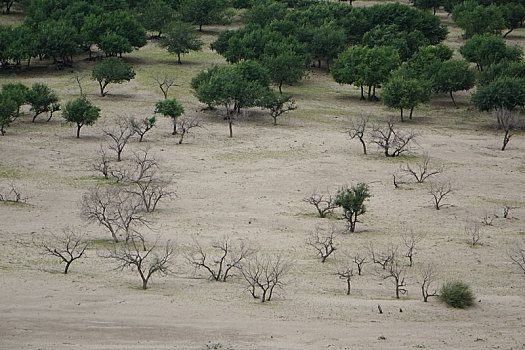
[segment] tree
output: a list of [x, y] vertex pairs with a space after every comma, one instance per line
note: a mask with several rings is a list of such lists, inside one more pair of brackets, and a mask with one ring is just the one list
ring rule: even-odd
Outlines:
[[164, 275], [168, 273], [174, 251], [173, 247], [168, 240], [165, 247], [160, 253], [157, 253], [158, 240], [152, 245], [144, 250], [137, 244], [136, 240], [132, 237], [129, 243], [119, 247], [116, 244], [106, 257], [116, 260], [117, 264], [116, 269], [123, 270], [128, 267], [136, 269], [142, 281], [142, 289], [147, 289], [147, 285], [151, 277], [155, 274]]
[[337, 57], [337, 55], [343, 51], [346, 46], [346, 37], [343, 29], [338, 27], [333, 22], [331, 23], [324, 24], [318, 27], [307, 27], [307, 30], [311, 30], [311, 35], [306, 34], [310, 37], [306, 42], [308, 53], [315, 59], [318, 61], [318, 66], [320, 67], [323, 60], [327, 63], [328, 69], [332, 60]]
[[263, 96], [261, 104], [263, 108], [265, 108], [269, 110], [273, 119], [273, 126], [277, 125], [277, 118], [285, 113], [296, 109], [295, 100], [291, 95], [279, 95], [272, 91], [274, 90], [269, 90], [268, 93]]
[[200, 51], [203, 44], [198, 35], [190, 24], [184, 23], [179, 21], [170, 25], [167, 30], [165, 36], [160, 39], [160, 43], [162, 47], [166, 47], [169, 53], [176, 54], [178, 58], [178, 63], [181, 64], [181, 55], [187, 54], [191, 51]]
[[67, 274], [70, 266], [74, 261], [81, 258], [84, 254], [86, 250], [90, 245], [90, 243], [84, 240], [84, 235], [76, 233], [73, 229], [65, 229], [61, 235], [54, 235], [50, 238], [41, 242], [45, 254], [54, 256], [60, 259], [65, 265], [64, 270], [64, 274]]
[[243, 15], [243, 22], [247, 25], [259, 26], [262, 28], [268, 26], [272, 21], [277, 20], [283, 20], [288, 12], [286, 4], [283, 2], [271, 0], [260, 1], [254, 2], [252, 7], [247, 10]]
[[430, 177], [442, 173], [444, 170], [444, 166], [443, 164], [433, 167], [430, 162], [430, 158], [428, 154], [429, 153], [425, 153], [422, 159], [414, 165], [411, 165], [408, 161], [403, 168], [401, 165], [401, 170], [406, 173], [412, 176], [416, 179], [417, 183], [422, 183]]
[[499, 35], [505, 27], [505, 22], [502, 13], [497, 5], [484, 6], [479, 4], [476, 0], [467, 0], [453, 7], [452, 18], [456, 23], [457, 25], [465, 30], [464, 36], [469, 38], [476, 34], [482, 34], [487, 33]]
[[451, 60], [443, 62], [434, 79], [434, 87], [436, 91], [449, 93], [450, 96], [455, 106], [457, 106], [452, 93], [457, 91], [468, 90], [474, 87], [476, 77], [474, 72], [470, 70], [466, 61], [460, 60]]
[[97, 44], [98, 48], [102, 50], [105, 53], [106, 57], [111, 57], [119, 55], [121, 58], [123, 53], [128, 53], [133, 51], [133, 47], [127, 38], [116, 33], [108, 30], [98, 38]]
[[227, 22], [228, 18], [227, 6], [227, 2], [223, 0], [181, 0], [181, 2], [178, 10], [183, 21], [199, 25], [199, 31], [202, 31], [202, 26], [210, 24], [221, 24]]
[[92, 104], [84, 95], [78, 98], [68, 102], [65, 107], [62, 113], [63, 118], [70, 123], [76, 123], [77, 129], [76, 137], [79, 138], [81, 128], [85, 125], [93, 125], [100, 116], [100, 109]]
[[509, 33], [510, 34], [514, 29], [519, 28], [522, 24], [525, 18], [525, 5], [520, 3], [512, 2], [507, 3], [499, 6], [503, 16], [505, 22], [505, 26], [508, 30], [503, 36], [505, 39]]
[[32, 122], [34, 122], [38, 115], [47, 112], [51, 110], [53, 104], [57, 103], [59, 99], [56, 93], [50, 89], [47, 85], [40, 83], [35, 83], [30, 90], [26, 94], [27, 101], [31, 106], [31, 110], [34, 114], [33, 117]]
[[266, 255], [262, 255], [256, 254], [242, 264], [241, 271], [243, 277], [247, 284], [248, 289], [253, 298], [260, 298], [262, 302], [271, 301], [275, 288], [283, 287], [283, 279], [288, 271], [290, 270], [290, 263], [280, 255], [274, 257]]
[[117, 155], [117, 161], [121, 161], [121, 155], [126, 145], [130, 139], [135, 133], [135, 130], [131, 124], [129, 120], [121, 117], [117, 121], [116, 126], [110, 129], [108, 128], [103, 128], [103, 133], [112, 141], [109, 145], [109, 149], [115, 151]]
[[453, 192], [453, 188], [451, 182], [445, 182], [441, 182], [431, 183], [428, 188], [428, 192], [432, 195], [434, 206], [436, 210], [441, 210], [439, 209], [445, 205], [442, 204], [442, 200], [451, 193]]
[[366, 142], [365, 141], [365, 132], [369, 121], [368, 117], [365, 117], [361, 116], [358, 122], [352, 121], [350, 127], [347, 132], [351, 139], [358, 138], [362, 146], [363, 150], [363, 154], [367, 154]]
[[343, 266], [336, 271], [335, 275], [339, 277], [339, 279], [345, 280], [347, 286], [346, 291], [346, 295], [350, 295], [351, 291], [351, 280], [354, 275], [353, 269], [347, 266]]
[[175, 78], [172, 78], [166, 74], [162, 77], [158, 75], [154, 78], [155, 82], [156, 82], [163, 94], [165, 99], [169, 98], [168, 97], [168, 93], [169, 89], [173, 86], [181, 86], [175, 83]]
[[429, 100], [430, 96], [429, 89], [417, 79], [408, 79], [398, 75], [394, 75], [384, 86], [382, 93], [383, 100], [386, 106], [400, 109], [400, 115], [402, 123], [403, 121], [403, 109], [410, 109], [409, 119], [412, 119], [413, 110], [421, 103]]
[[153, 117], [147, 117], [143, 119], [138, 121], [136, 120], [132, 117], [128, 120], [135, 133], [139, 135], [139, 142], [142, 142], [145, 135], [148, 132], [155, 126], [156, 120], [156, 116], [151, 116]]
[[381, 149], [382, 149], [386, 157], [396, 157], [407, 151], [408, 151], [410, 143], [415, 140], [417, 134], [413, 131], [405, 133], [397, 129], [395, 123], [391, 121], [388, 121], [386, 127], [377, 126], [373, 126], [371, 136], [370, 134], [371, 142], [376, 144]]
[[129, 81], [135, 77], [135, 72], [131, 66], [123, 62], [120, 58], [114, 57], [108, 57], [98, 64], [93, 67], [92, 74], [92, 78], [98, 81], [100, 87], [100, 91], [102, 98], [109, 92], [105, 91], [108, 84], [113, 83], [121, 84], [125, 81]]
[[479, 76], [478, 85], [483, 86], [487, 85], [493, 81], [498, 78], [506, 77], [515, 78], [525, 78], [525, 61], [512, 61], [504, 60], [498, 63], [492, 64], [483, 71], [481, 73]]
[[344, 218], [348, 221], [350, 232], [355, 232], [355, 227], [359, 216], [366, 213], [366, 206], [364, 205], [364, 201], [371, 197], [368, 185], [364, 183], [359, 183], [350, 188], [344, 187], [339, 190], [334, 201], [336, 205], [343, 208], [344, 212]]
[[519, 245], [515, 245], [512, 249], [507, 252], [507, 256], [510, 261], [518, 267], [525, 273], [525, 249]]
[[2, 11], [2, 13], [8, 14], [7, 15], [11, 13], [11, 8], [15, 2], [15, 0], [2, 0], [2, 1], [5, 5], [5, 11]]
[[162, 33], [164, 29], [169, 23], [172, 19], [174, 14], [173, 8], [167, 3], [163, 0], [149, 0], [143, 4], [140, 8], [138, 18], [139, 21], [146, 30], [157, 32], [157, 37], [160, 38]]
[[434, 296], [439, 296], [435, 290], [430, 293], [431, 284], [436, 281], [437, 275], [432, 265], [429, 264], [421, 269], [420, 276], [420, 282], [423, 299], [424, 302], [427, 302], [429, 297]]
[[13, 122], [16, 117], [17, 111], [17, 103], [2, 91], [0, 94], [0, 134], [3, 135], [5, 134], [5, 128], [9, 126]]
[[291, 85], [301, 80], [305, 73], [305, 56], [284, 43], [275, 43], [275, 52], [270, 46], [274, 43], [267, 43], [266, 53], [262, 56], [261, 61], [262, 65], [267, 68], [271, 79], [274, 83], [278, 85], [279, 93], [282, 93], [282, 88], [283, 84]]
[[511, 47], [506, 46], [505, 41], [500, 38], [490, 34], [484, 34], [480, 35], [475, 35], [462, 46], [460, 48], [460, 54], [469, 62], [474, 62], [477, 66], [478, 70], [482, 71], [487, 67], [503, 60], [516, 61], [521, 60], [522, 54], [522, 50], [519, 46]]
[[415, 253], [414, 251], [416, 247], [416, 246], [423, 238], [423, 236], [421, 235], [414, 234], [414, 232], [411, 232], [410, 235], [403, 234], [402, 236], [403, 242], [407, 250], [406, 251], [405, 255], [409, 260], [408, 266], [412, 266], [413, 264], [413, 257]]
[[27, 103], [27, 94], [30, 88], [21, 83], [7, 83], [2, 86], [1, 93], [4, 98], [10, 99], [15, 102], [17, 107], [16, 110], [15, 117], [19, 117], [20, 107]]
[[407, 292], [405, 278], [406, 268], [404, 264], [397, 258], [397, 252], [394, 247], [391, 250], [391, 258], [386, 267], [386, 272], [382, 276], [383, 279], [390, 279], [394, 282], [396, 299], [400, 299], [400, 294], [406, 294]]
[[497, 121], [504, 132], [504, 136], [501, 150], [504, 151], [508, 143], [513, 135], [512, 131], [516, 129], [521, 125], [521, 121], [519, 117], [520, 115], [520, 111], [514, 111], [503, 108], [497, 108], [492, 111], [492, 114]]
[[303, 201], [312, 205], [314, 205], [318, 212], [320, 218], [325, 218], [328, 214], [332, 214], [334, 209], [338, 207], [334, 202], [333, 196], [329, 193], [325, 195], [314, 192], [309, 196], [304, 198]]
[[411, 0], [411, 2], [414, 6], [415, 7], [422, 10], [426, 10], [433, 9], [433, 14], [435, 15], [436, 14], [436, 10], [442, 5], [443, 1], [441, 0]]
[[173, 130], [172, 135], [175, 135], [177, 132], [177, 118], [184, 113], [184, 108], [175, 98], [167, 99], [156, 102], [156, 106], [155, 113], [159, 113], [167, 117], [172, 118], [173, 124]]
[[[377, 86], [387, 81], [391, 74], [400, 64], [400, 58], [396, 49], [392, 47], [386, 46], [384, 47], [376, 47], [369, 49], [365, 57], [364, 65], [363, 78], [365, 85], [368, 85], [368, 99], [373, 101], [378, 99], [375, 94]], [[371, 94], [371, 88], [373, 89]]]
[[177, 119], [178, 130], [180, 131], [180, 138], [178, 144], [182, 144], [185, 136], [189, 134], [190, 134], [191, 129], [200, 127], [202, 126], [200, 120], [196, 117], [190, 117], [184, 116], [182, 117]]
[[319, 257], [321, 262], [322, 263], [326, 262], [327, 258], [337, 249], [334, 244], [334, 241], [337, 235], [337, 231], [335, 225], [331, 225], [327, 230], [323, 229], [319, 226], [316, 226], [314, 231], [307, 236], [306, 240], [306, 244], [314, 249]]
[[339, 54], [334, 61], [334, 65], [331, 71], [334, 80], [340, 84], [352, 84], [361, 88], [361, 100], [365, 100], [363, 87], [365, 84], [363, 76], [364, 64], [365, 58], [368, 48], [361, 46], [351, 46], [346, 50]]
[[72, 61], [71, 57], [80, 51], [79, 48], [80, 40], [77, 32], [67, 21], [61, 20], [56, 21], [47, 19], [42, 25], [37, 34], [39, 44], [41, 52], [44, 56], [53, 58], [54, 63], [60, 63], [62, 68], [65, 65], [70, 65]]

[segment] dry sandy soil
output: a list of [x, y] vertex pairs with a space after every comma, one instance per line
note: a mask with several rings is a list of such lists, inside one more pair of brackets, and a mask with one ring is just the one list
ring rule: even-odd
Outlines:
[[[298, 349], [525, 349], [525, 280], [522, 272], [508, 260], [507, 250], [524, 242], [525, 198], [525, 137], [518, 133], [503, 153], [499, 149], [502, 136], [468, 104], [469, 93], [458, 94], [460, 109], [454, 109], [445, 95], [416, 110], [414, 119], [399, 126], [405, 130], [415, 129], [419, 136], [409, 156], [386, 160], [371, 144], [369, 155], [361, 154], [360, 145], [344, 133], [350, 121], [364, 114], [377, 123], [397, 114], [378, 103], [360, 102], [357, 88], [336, 85], [325, 70], [313, 70], [302, 83], [283, 89], [296, 96], [298, 109], [280, 120], [274, 128], [267, 113], [253, 109], [234, 125], [234, 139], [227, 138], [227, 126], [217, 112], [202, 112], [188, 85], [193, 74], [213, 63], [221, 63], [221, 58], [209, 50], [185, 56], [181, 65], [153, 43], [124, 58], [135, 66], [138, 78], [127, 84], [111, 86], [108, 97], [98, 97], [96, 83], [87, 79], [92, 63], [79, 59], [72, 71], [58, 71], [43, 64], [26, 72], [1, 72], [0, 81], [47, 82], [66, 102], [79, 93], [73, 75], [84, 76], [83, 86], [90, 99], [101, 108], [103, 116], [96, 126], [83, 128], [81, 139], [74, 138], [74, 128], [62, 123], [59, 115], [47, 124], [42, 118], [32, 125], [29, 114], [19, 119], [0, 140], [0, 189], [14, 182], [28, 198], [26, 205], [0, 204], [0, 349]], [[91, 186], [107, 186], [92, 169], [104, 140], [100, 125], [112, 125], [118, 116], [148, 117], [162, 95], [151, 77], [162, 72], [174, 75], [180, 85], [169, 92], [183, 103], [187, 114], [200, 116], [205, 126], [180, 146], [171, 134], [170, 120], [161, 119], [142, 145], [135, 141], [124, 150], [124, 163], [131, 161], [132, 152], [148, 146], [166, 174], [173, 176], [175, 197], [161, 202], [154, 215], [156, 232], [143, 231], [151, 242], [158, 233], [163, 241], [175, 241], [177, 254], [169, 276], [155, 276], [146, 291], [140, 289], [140, 279], [133, 270], [114, 271], [115, 263], [103, 257], [109, 234], [99, 226], [86, 224], [79, 216], [79, 199]], [[196, 271], [182, 258], [195, 237], [205, 245], [223, 236], [246, 239], [262, 251], [285, 256], [293, 266], [271, 303], [261, 303], [251, 297], [239, 277], [225, 283], [211, 282], [202, 271]], [[321, 220], [302, 199], [314, 190], [335, 192], [340, 186], [368, 182], [373, 196], [355, 234], [346, 233], [336, 237], [337, 252], [322, 265], [304, 239], [318, 225], [341, 224], [337, 217]], [[377, 249], [392, 245], [403, 247], [402, 234], [413, 231], [424, 236], [416, 251], [414, 267], [407, 268], [408, 295], [395, 300], [392, 282], [379, 277], [373, 263], [366, 264], [364, 275], [353, 278], [352, 296], [345, 296], [345, 283], [333, 274], [341, 264], [350, 264], [352, 253], [368, 254], [364, 247], [372, 242]], [[405, 162], [417, 162], [426, 151], [435, 163], [446, 164], [441, 179], [451, 180], [455, 191], [444, 200], [449, 204], [437, 212], [432, 205], [426, 184], [406, 183], [396, 190], [391, 178]], [[439, 274], [436, 289], [445, 281], [460, 279], [470, 284], [477, 298], [474, 306], [465, 310], [453, 309], [433, 298], [423, 304], [419, 289], [419, 269], [426, 264], [434, 265]], [[82, 228], [93, 243], [85, 258], [75, 262], [66, 276], [56, 258], [41, 255], [41, 248], [33, 243], [68, 226]], [[483, 225], [481, 244], [471, 247], [466, 243], [465, 226], [496, 215], [491, 225]], [[460, 45], [459, 30], [452, 28], [448, 43], [456, 48]], [[523, 43], [525, 29], [515, 31], [508, 39]], [[221, 28], [208, 28], [203, 38], [209, 43]], [[504, 204], [516, 206], [508, 219], [501, 218]]]

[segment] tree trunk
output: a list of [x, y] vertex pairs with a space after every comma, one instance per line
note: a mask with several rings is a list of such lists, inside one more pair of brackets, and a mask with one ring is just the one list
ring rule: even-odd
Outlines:
[[508, 34], [510, 34], [514, 29], [515, 28], [511, 28], [510, 30], [506, 32], [503, 36], [503, 38], [506, 38]]
[[376, 95], [376, 87], [374, 84], [373, 89], [372, 97], [375, 102], [377, 100]]
[[410, 108], [409, 119], [412, 120], [412, 116], [414, 108], [413, 106]]
[[272, 116], [273, 118], [273, 125], [276, 126], [277, 124], [277, 116]]
[[177, 134], [176, 123], [176, 118], [173, 118], [173, 130], [172, 135], [176, 135]]
[[318, 63], [318, 68], [322, 67], [321, 66], [321, 61], [319, 58]]
[[64, 274], [67, 274], [68, 272], [69, 267], [73, 260], [66, 262], [66, 265], [64, 270]]
[[363, 154], [367, 155], [365, 154], [367, 154], [366, 144], [363, 139], [364, 138], [359, 138], [360, 141], [362, 145], [363, 149]]
[[501, 150], [504, 151], [508, 143], [509, 142], [512, 135], [510, 134], [508, 130], [506, 130], [505, 133], [503, 141], [503, 145]]
[[82, 124], [77, 124], [77, 130], [76, 137], [79, 138], [80, 138], [80, 130], [82, 126]]
[[458, 107], [453, 96], [453, 95], [452, 91], [449, 91], [449, 93], [455, 107], [458, 108]]
[[279, 84], [279, 93], [282, 94], [282, 83], [283, 85], [282, 80]]
[[178, 58], [178, 64], [182, 64], [181, 59], [181, 54], [179, 53], [177, 54]]
[[401, 114], [400, 112], [401, 122], [405, 121], [404, 120], [403, 115], [403, 108], [400, 108], [400, 110]]
[[103, 84], [101, 80], [99, 80], [99, 85], [100, 89], [101, 97], [104, 97], [105, 96], [104, 89], [105, 85]]
[[399, 299], [399, 280], [398, 282], [397, 278], [395, 279], [396, 285], [396, 299]]
[[202, 24], [199, 24], [199, 31], [202, 32]]
[[368, 87], [368, 99], [370, 102], [371, 98], [371, 88], [373, 87], [369, 86]]
[[361, 93], [361, 97], [360, 100], [364, 100], [365, 99], [364, 96], [364, 90], [363, 86], [360, 86]]
[[347, 291], [346, 295], [350, 295], [351, 287], [351, 280], [349, 279], [347, 279]]
[[425, 293], [425, 289], [424, 285], [422, 286], [421, 287], [423, 297], [423, 301], [426, 302], [428, 301], [428, 295], [429, 294]]

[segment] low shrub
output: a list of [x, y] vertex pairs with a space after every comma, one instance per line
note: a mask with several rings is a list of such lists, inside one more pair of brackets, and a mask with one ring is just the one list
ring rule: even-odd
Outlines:
[[474, 296], [469, 286], [465, 283], [461, 281], [453, 281], [447, 283], [442, 286], [440, 294], [440, 299], [449, 305], [455, 308], [465, 308], [473, 305], [474, 300]]

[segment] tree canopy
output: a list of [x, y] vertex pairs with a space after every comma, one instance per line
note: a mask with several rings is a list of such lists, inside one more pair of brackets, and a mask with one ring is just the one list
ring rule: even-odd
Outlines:
[[187, 54], [191, 51], [200, 51], [203, 44], [193, 27], [189, 24], [178, 21], [170, 25], [167, 30], [164, 37], [160, 39], [161, 46], [166, 47], [169, 53], [176, 54], [178, 58], [178, 63], [181, 64], [181, 55]]
[[96, 120], [100, 117], [100, 109], [92, 104], [84, 95], [71, 101], [67, 102], [62, 113], [63, 118], [70, 123], [75, 123], [77, 127], [76, 137], [79, 138], [81, 128], [85, 125], [90, 125], [94, 124]]
[[103, 98], [107, 93], [106, 88], [108, 84], [113, 83], [117, 83], [119, 84], [125, 81], [129, 81], [135, 77], [135, 73], [131, 65], [126, 64], [122, 59], [115, 57], [108, 57], [98, 64], [93, 67], [92, 72], [92, 78], [98, 81], [100, 89], [100, 93]]

